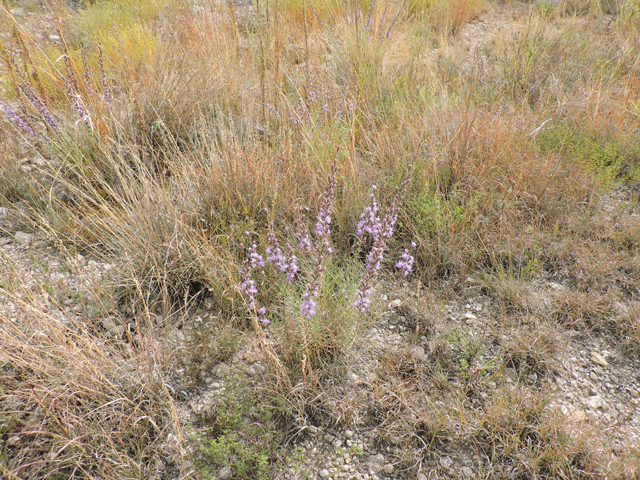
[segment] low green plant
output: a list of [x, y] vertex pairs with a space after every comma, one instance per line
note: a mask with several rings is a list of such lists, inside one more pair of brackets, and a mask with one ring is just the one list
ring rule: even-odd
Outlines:
[[196, 423], [198, 430], [191, 438], [195, 452], [197, 468], [202, 475], [211, 476], [224, 467], [230, 467], [232, 474], [227, 478], [264, 480], [271, 478], [270, 474], [274, 468], [282, 466], [283, 454], [281, 444], [282, 438], [272, 419], [272, 412], [256, 398], [255, 393], [237, 377], [229, 377], [226, 383], [225, 397], [221, 404], [212, 406], [209, 411], [200, 415]]
[[585, 169], [593, 173], [605, 187], [610, 188], [620, 183], [628, 183], [640, 178], [640, 146], [632, 143], [626, 146], [616, 139], [610, 139], [601, 133], [560, 125], [539, 132], [537, 141], [540, 152], [562, 154], [582, 165]]

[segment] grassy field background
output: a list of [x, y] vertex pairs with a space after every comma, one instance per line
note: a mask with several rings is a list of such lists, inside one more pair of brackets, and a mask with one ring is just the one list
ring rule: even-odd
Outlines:
[[[255, 3], [172, 0], [100, 0], [84, 4], [3, 1], [0, 16], [0, 205], [3, 209], [0, 293], [0, 467], [5, 478], [283, 478], [302, 478], [306, 468], [299, 442], [309, 438], [309, 426], [376, 433], [365, 454], [398, 444], [389, 478], [455, 477], [463, 473], [443, 467], [442, 456], [469, 450], [478, 457], [470, 468], [476, 478], [633, 478], [639, 474], [640, 289], [640, 7], [636, 0], [487, 1], [479, 0], [260, 0]], [[593, 388], [611, 396], [609, 415], [600, 407], [563, 411], [561, 397], [577, 402], [581, 391], [566, 363], [580, 353], [601, 368], [620, 365], [611, 378], [596, 372]], [[358, 235], [359, 223], [373, 197], [391, 236]], [[211, 388], [210, 371], [230, 368], [223, 387], [201, 411], [188, 413], [187, 402]], [[291, 283], [273, 260], [258, 268], [252, 263], [270, 247], [298, 260]], [[412, 272], [404, 278], [395, 266], [404, 251], [414, 259]], [[374, 376], [353, 386], [346, 380], [352, 370]], [[372, 305], [365, 311], [353, 305], [365, 292]], [[604, 363], [592, 355], [596, 344], [610, 355]], [[306, 300], [315, 302], [315, 314], [304, 314]]]

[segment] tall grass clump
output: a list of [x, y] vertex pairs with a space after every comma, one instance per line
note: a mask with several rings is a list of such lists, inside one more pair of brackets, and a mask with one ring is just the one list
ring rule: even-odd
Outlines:
[[[13, 306], [21, 312], [15, 318], [4, 317], [0, 322], [0, 427], [3, 438], [3, 451], [0, 457], [0, 467], [7, 478], [149, 478], [160, 461], [159, 453], [168, 437], [182, 438], [181, 427], [174, 420], [173, 402], [162, 379], [163, 372], [154, 369], [154, 363], [159, 359], [157, 345], [150, 341], [125, 353], [125, 348], [99, 338], [91, 326], [71, 317], [55, 318], [51, 315], [40, 285], [28, 286], [21, 283], [11, 259], [4, 254], [0, 262], [2, 279], [14, 278], [12, 283], [2, 281], [0, 296], [5, 307]], [[173, 461], [180, 463], [179, 454]]]

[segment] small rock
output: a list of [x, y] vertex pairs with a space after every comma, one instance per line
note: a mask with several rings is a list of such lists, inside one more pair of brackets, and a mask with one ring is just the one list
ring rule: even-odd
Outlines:
[[389, 303], [389, 307], [392, 308], [398, 308], [402, 305], [402, 301], [399, 299], [395, 299]]
[[464, 478], [472, 478], [473, 476], [473, 470], [470, 468], [466, 466], [464, 466], [463, 468], [462, 466], [461, 472]]
[[27, 233], [21, 231], [17, 231], [15, 234], [15, 240], [21, 244], [29, 246], [33, 241], [33, 236]]
[[477, 318], [477, 316], [470, 312], [468, 312], [464, 314], [463, 313], [462, 318], [464, 320], [476, 320]]
[[246, 351], [243, 356], [245, 361], [250, 364], [252, 364], [258, 361], [259, 359], [258, 355], [255, 353], [250, 351]]
[[527, 380], [532, 383], [536, 382], [538, 378], [538, 376], [536, 373], [532, 373], [532, 374], [527, 375]]
[[604, 410], [604, 407], [602, 399], [598, 396], [591, 396], [584, 400], [585, 405], [591, 409], [593, 410], [597, 410], [599, 409]]
[[598, 382], [599, 379], [596, 373], [592, 371], [593, 372], [590, 372], [589, 378], [594, 382]]
[[229, 466], [223, 466], [218, 473], [218, 478], [222, 480], [229, 478], [233, 475], [233, 471], [232, 470]]
[[393, 436], [389, 438], [389, 442], [393, 445], [400, 445], [402, 442], [402, 437], [400, 436]]
[[222, 363], [215, 365], [212, 369], [212, 374], [218, 377], [218, 378], [222, 378], [226, 377], [229, 373], [230, 369], [229, 368], [226, 364]]
[[517, 379], [517, 374], [515, 370], [516, 369], [506, 367], [504, 370], [504, 374], [507, 380], [514, 381]]
[[595, 364], [602, 367], [607, 367], [609, 364], [600, 354], [595, 351], [591, 353], [591, 361]]
[[570, 416], [573, 421], [578, 422], [582, 422], [586, 420], [586, 412], [582, 410], [577, 409], [573, 411], [572, 411]]
[[393, 314], [389, 317], [388, 321], [390, 325], [396, 325], [400, 322], [401, 316], [397, 314]]
[[10, 238], [6, 237], [0, 237], [0, 246], [7, 245], [5, 244], [11, 243], [12, 240]]
[[353, 437], [354, 433], [354, 432], [350, 430], [346, 430], [344, 433], [346, 438], [350, 439], [351, 438]]
[[591, 422], [595, 422], [599, 419], [598, 418], [597, 414], [591, 411], [587, 411], [586, 414], [587, 419]]
[[367, 462], [370, 467], [375, 471], [377, 471], [381, 470], [384, 466], [386, 462], [384, 455], [380, 454], [378, 454], [370, 456]]
[[387, 474], [392, 474], [394, 471], [394, 467], [392, 464], [388, 464], [384, 466], [383, 471]]
[[123, 335], [125, 329], [123, 325], [116, 325], [114, 321], [110, 318], [103, 318], [101, 323], [108, 332], [114, 335], [122, 336], [122, 333]]
[[15, 445], [19, 443], [20, 441], [20, 437], [18, 436], [12, 436], [7, 440], [6, 445], [10, 447]]
[[442, 467], [447, 468], [448, 468], [453, 464], [453, 460], [451, 458], [447, 457], [442, 457], [441, 459], [440, 457], [439, 463]]
[[321, 471], [320, 469], [319, 475], [321, 478], [325, 478], [329, 477], [330, 473], [327, 469], [322, 469]]
[[316, 434], [318, 431], [319, 430], [318, 427], [311, 425], [306, 429], [312, 434]]
[[428, 477], [424, 474], [421, 472], [420, 471], [417, 475], [416, 480], [428, 480]]

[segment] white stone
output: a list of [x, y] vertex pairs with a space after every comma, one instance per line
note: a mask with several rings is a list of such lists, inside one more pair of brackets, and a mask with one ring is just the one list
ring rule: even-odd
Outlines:
[[610, 364], [602, 357], [602, 355], [595, 351], [591, 353], [591, 361], [595, 364], [602, 367], [606, 367]]
[[15, 234], [15, 240], [20, 243], [26, 245], [31, 245], [31, 244], [33, 240], [33, 236], [30, 234], [24, 232], [18, 231]]

